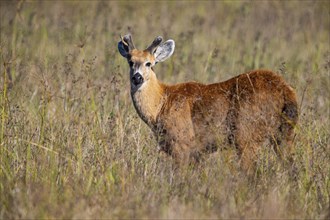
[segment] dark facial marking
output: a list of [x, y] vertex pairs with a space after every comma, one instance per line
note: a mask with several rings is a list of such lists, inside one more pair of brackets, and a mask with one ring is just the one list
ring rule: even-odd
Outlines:
[[144, 80], [141, 74], [139, 73], [137, 73], [133, 75], [131, 80], [133, 85], [136, 86], [140, 86], [143, 82]]

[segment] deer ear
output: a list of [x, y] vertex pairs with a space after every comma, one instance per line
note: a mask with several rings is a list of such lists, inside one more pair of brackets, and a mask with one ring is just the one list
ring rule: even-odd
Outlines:
[[156, 62], [162, 62], [164, 61], [172, 55], [174, 51], [175, 47], [175, 42], [172, 40], [168, 40], [162, 44], [161, 45], [157, 47], [156, 51], [154, 52], [154, 56], [156, 60]]
[[118, 49], [120, 53], [123, 57], [127, 58], [127, 57], [129, 53], [129, 47], [126, 45], [121, 41], [118, 43]]

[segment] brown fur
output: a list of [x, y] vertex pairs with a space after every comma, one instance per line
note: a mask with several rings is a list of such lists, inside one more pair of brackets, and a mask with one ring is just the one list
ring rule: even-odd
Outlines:
[[147, 61], [153, 61], [153, 56], [147, 51], [139, 51], [135, 49], [130, 53], [128, 60], [133, 60], [139, 67], [146, 80], [140, 89], [131, 93], [134, 105], [139, 115], [155, 133], [161, 150], [171, 155], [180, 163], [188, 161], [190, 157], [205, 152], [212, 152], [224, 146], [231, 146], [236, 148], [241, 158], [241, 164], [244, 169], [249, 169], [255, 160], [257, 151], [261, 147], [270, 143], [279, 151], [286, 145], [290, 145], [293, 138], [293, 130], [298, 118], [296, 95], [292, 88], [277, 74], [267, 70], [257, 70], [242, 74], [223, 82], [206, 85], [195, 82], [191, 82], [174, 85], [166, 85], [157, 80], [156, 76], [152, 69], [148, 69], [140, 66]]

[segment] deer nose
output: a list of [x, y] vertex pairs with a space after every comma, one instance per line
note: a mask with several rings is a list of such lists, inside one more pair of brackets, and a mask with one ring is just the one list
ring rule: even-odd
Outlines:
[[142, 84], [144, 79], [143, 78], [141, 74], [139, 73], [135, 73], [132, 78], [132, 83], [136, 86]]

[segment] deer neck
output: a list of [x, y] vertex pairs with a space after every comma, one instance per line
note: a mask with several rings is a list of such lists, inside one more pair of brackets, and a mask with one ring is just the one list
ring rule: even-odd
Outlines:
[[131, 90], [131, 94], [134, 106], [138, 114], [141, 118], [146, 124], [154, 130], [156, 119], [159, 113], [162, 108], [164, 101], [165, 85], [158, 81], [155, 75], [153, 74], [136, 92]]

